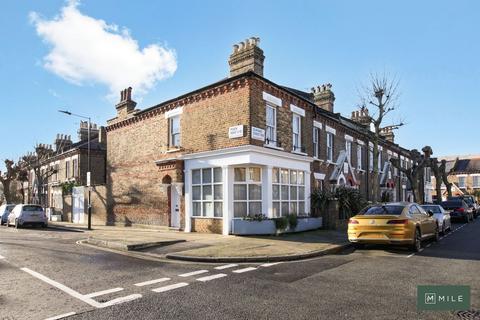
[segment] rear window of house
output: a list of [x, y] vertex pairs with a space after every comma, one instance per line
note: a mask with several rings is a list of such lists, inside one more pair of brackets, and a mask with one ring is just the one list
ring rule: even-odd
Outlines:
[[462, 202], [461, 200], [457, 201], [451, 200], [453, 201], [448, 201], [442, 202], [441, 206], [445, 209], [452, 209], [462, 207]]
[[422, 206], [422, 208], [426, 210], [430, 210], [434, 213], [441, 213], [441, 211], [439, 207], [437, 206]]
[[384, 205], [382, 205], [384, 206], [374, 206], [368, 207], [363, 210], [360, 213], [360, 215], [400, 215], [405, 207], [401, 206]]
[[38, 206], [24, 206], [22, 210], [25, 211], [42, 211], [42, 207]]

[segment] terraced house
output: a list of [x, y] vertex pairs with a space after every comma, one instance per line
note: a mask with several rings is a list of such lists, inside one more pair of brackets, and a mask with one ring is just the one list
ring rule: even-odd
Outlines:
[[[264, 55], [257, 38], [251, 38], [235, 46], [229, 59], [230, 77], [143, 110], [138, 110], [131, 96], [131, 88], [122, 91], [115, 118], [107, 122], [107, 174], [108, 218], [110, 223], [157, 224], [190, 231], [230, 234], [249, 233], [237, 228], [244, 217], [262, 214], [270, 218], [291, 214], [306, 217], [311, 216], [310, 196], [312, 188], [331, 188], [341, 185], [358, 188], [369, 197], [373, 161], [369, 128], [366, 122], [368, 110], [354, 111], [351, 120], [334, 112], [335, 97], [330, 83], [314, 87], [309, 93], [280, 85], [263, 77]], [[410, 165], [409, 152], [393, 142], [393, 132], [385, 132], [385, 138], [380, 145], [380, 162], [382, 192], [390, 194], [392, 200], [405, 200], [409, 197], [407, 182], [387, 161], [392, 157], [400, 158], [404, 166]], [[319, 226], [306, 219], [305, 228]]]

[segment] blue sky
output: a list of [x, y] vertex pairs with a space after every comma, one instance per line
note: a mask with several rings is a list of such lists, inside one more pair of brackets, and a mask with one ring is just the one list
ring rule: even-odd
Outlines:
[[[1, 96], [0, 159], [11, 158], [16, 159], [38, 143], [52, 143], [57, 132], [75, 136], [79, 120], [59, 113], [57, 109], [68, 109], [73, 112], [90, 116], [101, 125], [116, 114], [114, 106], [119, 97], [118, 88], [132, 84], [138, 108], [145, 108], [224, 78], [229, 74], [227, 60], [233, 44], [251, 36], [259, 36], [265, 55], [265, 76], [274, 82], [304, 90], [323, 83], [332, 82], [336, 98], [335, 110], [347, 116], [359, 103], [358, 88], [368, 82], [369, 74], [377, 72], [395, 75], [400, 81], [400, 106], [386, 123], [402, 118], [407, 124], [397, 134], [396, 141], [406, 148], [420, 148], [427, 144], [433, 147], [434, 155], [444, 155], [480, 153], [477, 132], [480, 127], [480, 110], [478, 95], [480, 91], [480, 1], [413, 1], [142, 1], [84, 0], [77, 4], [64, 1], [4, 1], [0, 13], [0, 90]], [[62, 9], [70, 8], [70, 15], [62, 16]], [[108, 64], [98, 56], [112, 57]]]

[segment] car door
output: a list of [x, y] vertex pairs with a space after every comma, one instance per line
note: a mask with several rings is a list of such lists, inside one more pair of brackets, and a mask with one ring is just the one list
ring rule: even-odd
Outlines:
[[419, 206], [415, 205], [416, 208], [418, 212], [418, 220], [421, 226], [422, 235], [425, 236], [429, 236], [433, 234], [434, 234], [436, 225], [433, 218], [429, 216], [427, 212], [422, 208]]

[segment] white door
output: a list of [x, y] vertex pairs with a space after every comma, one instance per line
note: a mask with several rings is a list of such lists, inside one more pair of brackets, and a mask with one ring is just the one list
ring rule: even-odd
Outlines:
[[84, 187], [74, 187], [72, 190], [72, 222], [77, 223], [83, 223], [84, 219]]
[[180, 228], [180, 207], [179, 198], [180, 198], [176, 188], [175, 185], [171, 185], [170, 190], [171, 188], [171, 227]]

